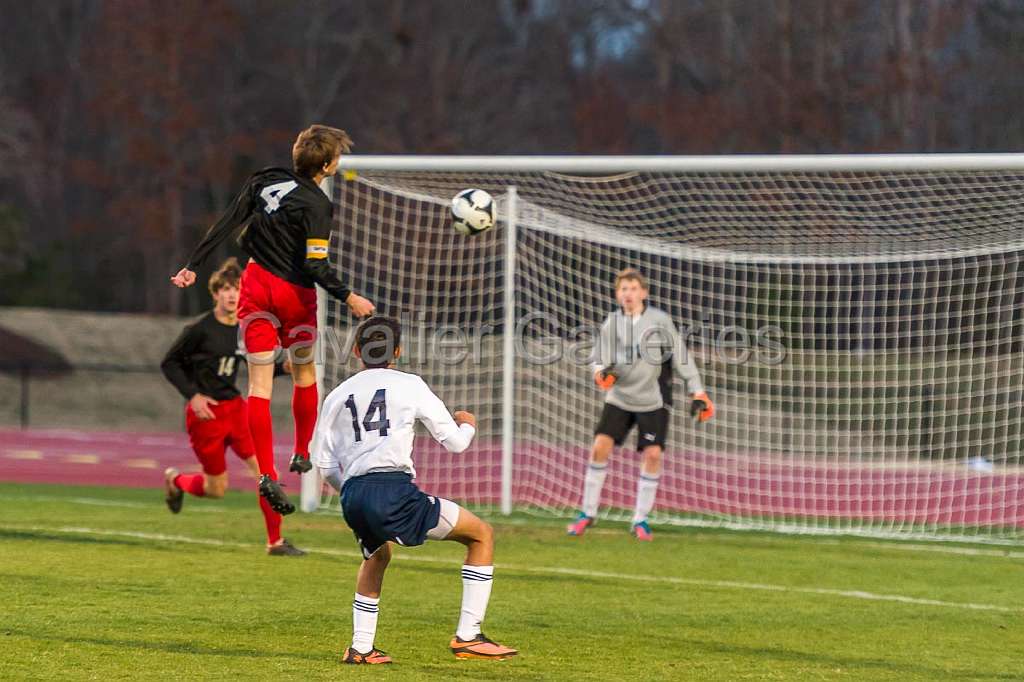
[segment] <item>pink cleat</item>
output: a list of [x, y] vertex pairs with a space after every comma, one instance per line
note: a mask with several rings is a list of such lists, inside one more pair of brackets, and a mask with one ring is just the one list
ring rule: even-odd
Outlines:
[[586, 515], [582, 512], [580, 512], [574, 522], [568, 525], [567, 530], [567, 534], [571, 536], [582, 536], [588, 527], [594, 525], [595, 519]]
[[652, 541], [653, 537], [652, 532], [646, 520], [642, 520], [633, 524], [631, 528], [631, 533], [638, 541]]

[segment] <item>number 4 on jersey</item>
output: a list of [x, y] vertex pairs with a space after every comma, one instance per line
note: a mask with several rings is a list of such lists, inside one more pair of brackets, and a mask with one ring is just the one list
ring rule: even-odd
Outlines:
[[[387, 436], [390, 422], [387, 418], [387, 410], [385, 388], [376, 390], [365, 415], [362, 421], [362, 428], [368, 431], [377, 430], [380, 437]], [[362, 437], [354, 395], [350, 394], [344, 405], [351, 411], [355, 441], [360, 442]], [[379, 417], [376, 421], [372, 421], [372, 417], [379, 412]]]
[[266, 203], [265, 212], [269, 214], [274, 212], [279, 208], [281, 200], [298, 186], [296, 181], [287, 181], [270, 185], [266, 187], [261, 191], [260, 196]]

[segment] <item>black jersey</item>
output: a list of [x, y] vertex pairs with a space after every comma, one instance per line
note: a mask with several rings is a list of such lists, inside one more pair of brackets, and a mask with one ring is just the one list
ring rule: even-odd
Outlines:
[[216, 400], [228, 400], [240, 396], [236, 383], [239, 364], [244, 361], [244, 355], [239, 348], [238, 324], [230, 325], [219, 322], [212, 311], [186, 326], [170, 348], [161, 364], [161, 368], [165, 376], [188, 401], [197, 393], [206, 395]]
[[333, 203], [313, 181], [282, 168], [268, 168], [252, 175], [227, 210], [211, 228], [192, 254], [186, 267], [194, 271], [217, 246], [243, 224], [249, 223], [239, 238], [239, 244], [259, 265], [281, 278], [303, 287], [319, 284], [331, 295], [344, 301], [350, 293], [349, 287], [332, 269], [327, 258], [333, 211]]

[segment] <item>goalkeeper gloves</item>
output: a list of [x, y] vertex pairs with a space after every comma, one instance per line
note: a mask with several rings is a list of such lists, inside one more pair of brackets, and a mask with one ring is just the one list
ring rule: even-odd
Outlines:
[[610, 365], [595, 372], [594, 379], [597, 386], [602, 390], [606, 391], [612, 388], [617, 378], [617, 377], [614, 373], [614, 365]]
[[712, 418], [715, 412], [714, 405], [706, 393], [703, 392], [693, 395], [690, 411], [692, 416], [696, 417], [701, 422], [706, 422]]

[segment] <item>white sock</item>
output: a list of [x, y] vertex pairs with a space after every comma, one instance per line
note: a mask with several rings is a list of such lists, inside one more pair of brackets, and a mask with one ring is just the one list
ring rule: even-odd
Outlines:
[[353, 631], [352, 648], [356, 651], [363, 654], [369, 653], [373, 647], [378, 618], [379, 606], [379, 598], [372, 598], [356, 593], [353, 603]]
[[659, 474], [649, 474], [641, 472], [638, 482], [637, 489], [636, 506], [632, 523], [637, 523], [646, 519], [653, 508], [659, 481]]
[[600, 497], [607, 473], [607, 462], [603, 463], [590, 462], [586, 470], [582, 506], [582, 510], [585, 515], [589, 517], [596, 517], [599, 505]]
[[489, 599], [493, 580], [493, 566], [475, 566], [463, 565], [462, 570], [463, 593], [462, 604], [456, 635], [463, 641], [473, 639], [481, 630]]

